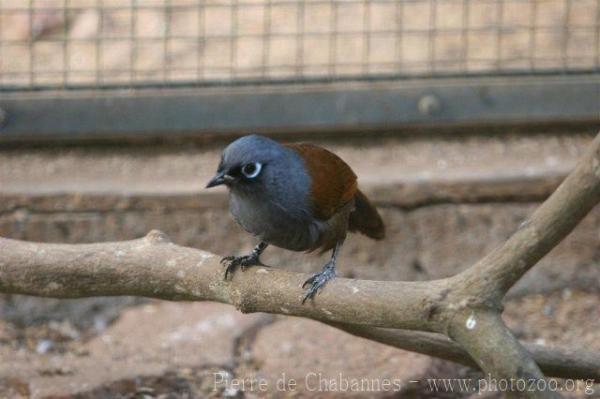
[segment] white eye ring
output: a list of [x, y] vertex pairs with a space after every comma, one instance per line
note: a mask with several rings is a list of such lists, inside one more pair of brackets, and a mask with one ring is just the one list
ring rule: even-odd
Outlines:
[[262, 164], [258, 162], [253, 162], [255, 163], [249, 163], [243, 166], [241, 170], [243, 175], [247, 178], [251, 179], [257, 177], [261, 171], [262, 167]]

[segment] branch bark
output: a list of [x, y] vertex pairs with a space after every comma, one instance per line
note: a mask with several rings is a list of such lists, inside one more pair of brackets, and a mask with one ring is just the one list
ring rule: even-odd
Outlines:
[[[274, 268], [252, 268], [243, 273], [236, 273], [232, 282], [223, 281], [223, 269], [217, 256], [204, 251], [174, 245], [162, 232], [152, 231], [144, 238], [123, 242], [73, 245], [36, 243], [0, 238], [0, 292], [59, 298], [77, 298], [97, 296], [141, 296], [168, 300], [213, 301], [234, 305], [243, 312], [259, 311], [313, 318], [355, 335], [400, 348], [476, 367], [479, 366], [461, 346], [440, 334], [408, 330], [390, 329], [405, 325], [428, 327], [426, 314], [431, 311], [431, 307], [447, 288], [447, 280], [438, 280], [439, 288], [426, 292], [427, 283], [380, 282], [343, 279], [336, 279], [320, 294], [315, 302], [300, 305], [302, 291], [300, 286], [307, 276]], [[600, 354], [564, 351], [531, 345], [527, 349], [550, 376], [600, 380]], [[390, 292], [402, 292], [409, 297], [414, 306], [421, 307], [421, 325], [409, 317], [386, 322], [380, 314], [378, 301], [386, 302]], [[366, 295], [372, 309], [357, 309]], [[404, 302], [395, 302], [391, 305], [402, 308]], [[394, 301], [403, 301], [402, 297], [395, 296]]]
[[493, 251], [471, 267], [454, 278], [461, 280], [460, 295], [468, 296], [480, 303], [497, 307], [506, 293], [520, 278], [569, 234], [575, 227], [600, 201], [600, 134], [598, 134], [583, 158], [557, 189], [519, 228], [501, 247]]
[[557, 392], [550, 390], [548, 384], [542, 384], [539, 388], [537, 382], [544, 379], [544, 375], [529, 353], [518, 341], [504, 324], [499, 313], [487, 310], [465, 310], [457, 314], [449, 327], [449, 336], [462, 346], [476, 362], [481, 369], [498, 380], [512, 381], [519, 380], [524, 382], [524, 389], [528, 389], [533, 381], [533, 390], [520, 392], [518, 386], [510, 386], [510, 393], [519, 396], [527, 396], [541, 399], [562, 397]]
[[[411, 344], [399, 344], [399, 332], [392, 333], [379, 327], [442, 333], [454, 339], [454, 343], [435, 341], [442, 354], [430, 353], [437, 356], [468, 363], [472, 361], [495, 378], [544, 378], [535, 360], [539, 361], [543, 368], [571, 378], [596, 376], [600, 368], [597, 355], [588, 356], [583, 360], [561, 353], [538, 348], [533, 352], [525, 349], [500, 320], [502, 299], [509, 288], [567, 235], [600, 200], [600, 135], [598, 135], [577, 167], [551, 196], [535, 212], [504, 245], [493, 251], [472, 267], [451, 278], [426, 282], [369, 281], [338, 278], [330, 282], [315, 300], [301, 305], [302, 284], [308, 276], [265, 267], [255, 267], [244, 273], [236, 273], [232, 282], [223, 280], [223, 270], [216, 256], [206, 252], [175, 245], [162, 233], [153, 230], [143, 239], [121, 242], [71, 245], [34, 243], [0, 238], [0, 293], [10, 293], [65, 298], [96, 296], [134, 295], [172, 300], [214, 301], [232, 304], [243, 312], [269, 312], [306, 317], [326, 322], [353, 333], [408, 349], [427, 353], [423, 343], [434, 344], [418, 334]], [[529, 396], [551, 397], [551, 392], [532, 392]], [[569, 362], [575, 368], [568, 372], [559, 362]]]
[[[480, 368], [469, 354], [461, 346], [451, 339], [441, 334], [408, 330], [390, 329], [331, 322], [325, 323], [353, 335], [401, 349], [419, 353], [447, 360], [475, 368]], [[577, 349], [561, 350], [530, 343], [522, 343], [545, 374], [550, 377], [600, 381], [600, 353], [594, 353]]]
[[432, 331], [435, 325], [427, 318], [432, 306], [445, 288], [446, 280], [431, 282], [385, 282], [337, 278], [329, 283], [316, 300], [302, 305], [302, 284], [309, 275], [288, 272], [277, 268], [255, 267], [241, 273], [236, 273], [232, 281], [224, 281], [223, 270], [219, 257], [203, 251], [175, 245], [161, 232], [152, 231], [145, 238], [121, 242], [70, 245], [36, 243], [0, 238], [0, 292], [59, 298], [75, 298], [95, 296], [143, 296], [170, 300], [213, 301], [231, 304], [244, 313], [259, 312], [285, 314], [312, 318], [317, 320], [347, 322], [374, 326]]

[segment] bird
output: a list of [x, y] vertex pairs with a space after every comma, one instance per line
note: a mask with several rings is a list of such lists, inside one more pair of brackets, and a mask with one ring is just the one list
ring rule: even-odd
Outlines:
[[361, 233], [372, 239], [381, 240], [385, 235], [385, 227], [381, 216], [371, 202], [358, 188], [356, 175], [347, 163], [329, 150], [310, 143], [281, 143], [261, 135], [254, 134], [241, 137], [231, 143], [224, 149], [216, 173], [208, 183], [206, 189], [225, 184], [229, 191], [229, 210], [236, 222], [244, 229], [256, 237], [259, 241], [250, 254], [241, 256], [225, 256], [221, 261], [225, 268], [225, 280], [232, 276], [238, 267], [243, 271], [250, 266], [260, 265], [265, 266], [260, 260], [260, 255], [270, 245], [293, 251], [332, 251], [331, 257], [320, 272], [314, 274], [304, 282], [302, 303], [311, 298], [329, 281], [336, 276], [336, 263], [348, 231]]

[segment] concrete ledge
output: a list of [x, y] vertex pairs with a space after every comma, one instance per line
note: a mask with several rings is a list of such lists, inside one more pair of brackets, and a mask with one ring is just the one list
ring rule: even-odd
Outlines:
[[[435, 180], [400, 181], [387, 184], [366, 184], [361, 187], [377, 205], [384, 206], [395, 206], [408, 209], [440, 203], [517, 202], [539, 201], [547, 197], [560, 183], [566, 174], [519, 176], [502, 178], [484, 177], [459, 180]], [[0, 213], [4, 213], [24, 209], [34, 212], [96, 212], [138, 210], [160, 210], [165, 211], [191, 209], [202, 210], [208, 208], [225, 208], [227, 204], [227, 193], [223, 190], [219, 189], [214, 191], [205, 190], [189, 192], [161, 193], [125, 192], [65, 192], [61, 193], [51, 192], [45, 193], [34, 191], [30, 193], [0, 193]]]
[[[592, 131], [527, 135], [518, 134], [433, 136], [373, 137], [349, 140], [327, 140], [318, 142], [341, 156], [358, 173], [360, 186], [379, 204], [411, 208], [428, 204], [445, 202], [530, 201], [544, 199], [572, 168], [592, 137]], [[101, 146], [53, 148], [23, 148], [0, 150], [0, 212], [22, 207], [44, 211], [56, 209], [60, 200], [64, 201], [63, 209], [77, 211], [97, 211], [134, 208], [193, 209], [222, 204], [224, 190], [205, 191], [204, 186], [215, 171], [224, 144], [207, 146], [189, 143], [169, 146]]]

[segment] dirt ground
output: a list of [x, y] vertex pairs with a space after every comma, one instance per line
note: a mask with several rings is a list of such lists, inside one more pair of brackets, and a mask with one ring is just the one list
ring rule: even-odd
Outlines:
[[[347, 397], [458, 398], [479, 397], [475, 391], [450, 392], [440, 386], [437, 390], [431, 386], [431, 380], [467, 378], [474, 381], [485, 377], [465, 367], [369, 342], [309, 320], [261, 315], [242, 315], [229, 306], [207, 303], [187, 304], [148, 301], [125, 309], [114, 322], [101, 312], [74, 320], [53, 321], [22, 325], [4, 320], [0, 322], [0, 398], [171, 398], [175, 399], [215, 397]], [[598, 335], [600, 328], [600, 295], [567, 289], [550, 294], [529, 296], [507, 302], [505, 320], [521, 339], [552, 347], [567, 347], [577, 342], [578, 347], [592, 351], [600, 350]], [[373, 384], [371, 392], [355, 392], [320, 382], [334, 380], [340, 377], [375, 381], [387, 378], [402, 383], [400, 390], [376, 390]], [[587, 381], [556, 380], [566, 396], [576, 398], [600, 397], [600, 385]], [[498, 393], [486, 393], [484, 397], [504, 397]], [[262, 389], [256, 381], [265, 381]], [[294, 379], [298, 385], [288, 385]]]

